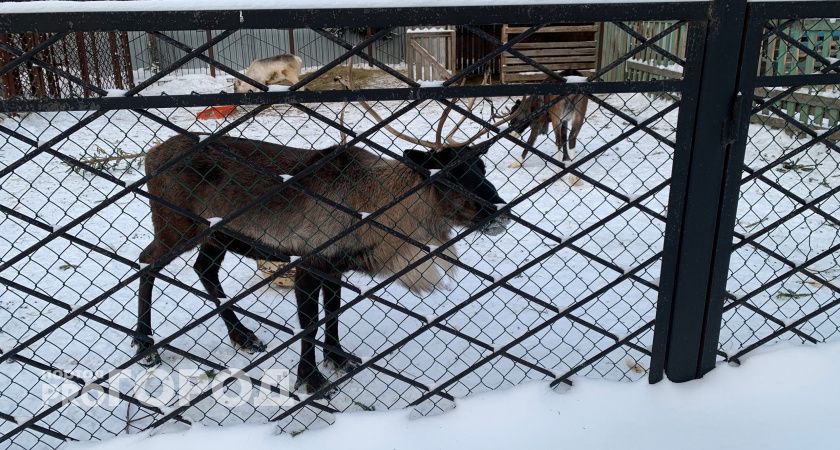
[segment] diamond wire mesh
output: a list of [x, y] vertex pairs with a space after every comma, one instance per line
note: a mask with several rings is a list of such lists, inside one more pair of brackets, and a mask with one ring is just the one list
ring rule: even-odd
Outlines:
[[[840, 325], [833, 317], [837, 304], [837, 265], [838, 221], [838, 184], [840, 180], [838, 148], [840, 106], [838, 102], [839, 84], [757, 88], [749, 132], [728, 287], [729, 297], [721, 333], [720, 350], [735, 359], [767, 343], [789, 340], [814, 343], [836, 338]], [[773, 20], [764, 25], [759, 72], [766, 75], [838, 74], [840, 67], [837, 63], [840, 26], [832, 19]]]
[[[242, 107], [234, 115], [215, 121], [196, 121], [197, 108], [62, 112], [35, 112], [3, 122], [2, 207], [0, 345], [4, 352], [25, 346], [0, 366], [0, 430], [4, 435], [24, 423], [35, 421], [5, 444], [10, 448], [56, 447], [65, 439], [87, 440], [169, 424], [198, 422], [220, 424], [279, 420], [282, 430], [293, 431], [331, 422], [333, 411], [414, 407], [421, 415], [450, 408], [454, 398], [535, 379], [564, 380], [573, 374], [634, 381], [647, 372], [676, 122], [678, 92], [668, 96], [630, 93], [586, 94], [589, 104], [569, 173], [561, 172], [553, 132], [535, 139], [535, 148], [518, 168], [516, 164], [524, 141], [489, 134], [494, 143], [483, 157], [487, 179], [510, 205], [514, 220], [499, 237], [455, 229], [457, 238], [434, 244], [458, 248], [457, 270], [440, 290], [421, 294], [357, 271], [341, 280], [345, 310], [340, 314], [341, 346], [366, 366], [352, 376], [318, 365], [338, 389], [330, 400], [311, 397], [299, 404], [273, 404], [273, 398], [231, 403], [206, 394], [209, 384], [222, 383], [227, 368], [244, 368], [249, 382], [280, 391], [292, 389], [299, 358], [300, 325], [293, 292], [273, 286], [259, 274], [253, 260], [230, 254], [221, 262], [220, 277], [224, 291], [237, 300], [233, 309], [269, 350], [252, 354], [234, 347], [194, 269], [195, 251], [176, 255], [155, 281], [152, 322], [163, 363], [150, 373], [137, 364], [134, 347], [138, 273], [150, 270], [137, 259], [155, 235], [144, 176], [149, 149], [176, 136], [204, 132], [271, 142], [303, 149], [324, 149], [341, 142], [336, 128], [343, 102]], [[394, 166], [393, 156], [415, 147], [385, 132], [357, 101], [348, 105], [342, 121], [365, 149], [329, 164], [338, 176], [322, 170], [300, 181], [309, 191], [300, 194], [302, 233], [307, 224], [347, 223], [347, 214], [312, 202], [312, 191], [359, 211], [350, 199], [379, 193], [381, 207], [401, 192], [368, 172], [361, 173], [368, 190], [353, 192], [361, 181], [346, 176], [362, 164], [380, 169]], [[432, 100], [371, 102], [394, 128], [431, 141], [446, 104]], [[490, 86], [467, 119], [460, 121], [469, 99], [458, 99], [444, 127], [460, 142], [477, 132], [493, 113], [510, 108], [517, 99], [494, 96]], [[206, 168], [185, 164], [151, 176], [147, 185], [179, 173], [168, 189], [185, 189], [205, 208], [226, 194], [208, 187], [223, 156]], [[141, 90], [143, 96], [220, 92], [230, 88], [226, 77], [183, 78], [176, 72]], [[228, 198], [240, 207], [266, 186], [274, 188], [281, 182], [242, 164], [243, 176], [225, 178], [228, 187], [247, 198]], [[272, 246], [272, 232], [254, 205], [242, 222], [231, 222], [233, 231], [260, 230], [251, 237]], [[161, 380], [175, 380], [191, 389], [195, 401], [183, 409], [175, 400], [158, 404], [155, 400], [166, 388]], [[246, 152], [253, 161], [270, 154], [252, 142], [241, 148], [221, 140], [209, 153]], [[381, 245], [412, 252], [417, 245], [380, 229]], [[377, 73], [365, 87], [407, 85], [387, 74]], [[243, 392], [247, 383], [216, 386], [219, 395]], [[73, 398], [75, 391], [96, 380], [101, 388]], [[190, 212], [206, 219], [229, 216], [199, 209]], [[401, 225], [408, 236], [423, 235], [419, 228]], [[422, 224], [410, 208], [398, 215]], [[102, 376], [120, 367], [125, 378]], [[218, 48], [246, 32], [240, 31], [217, 44]], [[163, 221], [170, 225], [184, 218], [176, 214]], [[428, 208], [431, 196], [412, 208]], [[320, 331], [315, 339], [320, 347], [326, 337]], [[434, 263], [439, 271], [448, 265], [440, 259]], [[73, 401], [49, 409], [65, 397]], [[307, 165], [279, 170], [294, 173]], [[327, 81], [324, 89], [340, 89]], [[373, 288], [373, 295], [356, 296]]]
[[[72, 82], [69, 78], [74, 77], [103, 89], [128, 89], [134, 86], [134, 76], [127, 34], [114, 32], [104, 33], [86, 33], [79, 32], [68, 34], [38, 54], [25, 64], [25, 70], [14, 70], [0, 77], [0, 97], [7, 98], [21, 97], [36, 98], [48, 98], [91, 97], [92, 91]], [[0, 64], [4, 64], [23, 53], [32, 50], [47, 39], [47, 33], [1, 33], [0, 38]]]

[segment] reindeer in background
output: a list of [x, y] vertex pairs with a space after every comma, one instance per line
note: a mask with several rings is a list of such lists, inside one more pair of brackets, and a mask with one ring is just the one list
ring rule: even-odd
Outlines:
[[[558, 95], [538, 95], [528, 96], [517, 101], [507, 114], [511, 117], [511, 127], [519, 134], [523, 133], [526, 129], [530, 129], [527, 145], [533, 146], [538, 135], [548, 135], [549, 123], [554, 131], [558, 153], [562, 152], [562, 161], [572, 161], [575, 157], [576, 139], [585, 120], [588, 104], [588, 98], [582, 94], [568, 94], [557, 100]], [[583, 77], [581, 73], [575, 70], [566, 70], [558, 74], [568, 81], [578, 82]], [[511, 167], [521, 167], [529, 150], [525, 148], [518, 160], [511, 164]], [[531, 119], [534, 112], [556, 101], [546, 112]], [[559, 82], [556, 80], [550, 79], [545, 82]]]
[[[279, 84], [285, 80], [293, 84], [298, 83], [302, 63], [302, 59], [296, 55], [286, 54], [254, 60], [245, 71], [245, 75], [254, 80], [266, 85], [272, 85]], [[258, 91], [256, 87], [239, 79], [233, 81], [234, 92], [239, 93], [254, 92]]]

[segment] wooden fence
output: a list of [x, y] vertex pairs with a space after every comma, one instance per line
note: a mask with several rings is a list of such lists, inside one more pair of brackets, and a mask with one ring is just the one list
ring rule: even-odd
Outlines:
[[[811, 87], [808, 92], [795, 92], [776, 104], [785, 112], [811, 128], [824, 130], [836, 126], [840, 121], [840, 87], [833, 85], [824, 85], [817, 89]], [[821, 66], [814, 56], [776, 36], [770, 36], [763, 42], [759, 71], [760, 75], [793, 75], [814, 73]], [[607, 81], [621, 81], [625, 80], [642, 81], [657, 79], [678, 78], [682, 76], [681, 67], [660, 53], [648, 48], [609, 72], [603, 78]], [[828, 20], [800, 20], [784, 29], [786, 34], [831, 62], [840, 58], [840, 26]], [[602, 25], [600, 40], [602, 46], [600, 66], [604, 67], [639, 44], [635, 39], [612, 23]], [[661, 48], [681, 58], [685, 57], [687, 26], [684, 25], [657, 42]], [[673, 25], [668, 21], [626, 23], [634, 30], [647, 37], [653, 36]], [[785, 121], [772, 116], [759, 114], [753, 120], [778, 128], [785, 127]], [[764, 97], [774, 96], [774, 91], [758, 89], [755, 94]], [[836, 133], [833, 140], [840, 138]]]

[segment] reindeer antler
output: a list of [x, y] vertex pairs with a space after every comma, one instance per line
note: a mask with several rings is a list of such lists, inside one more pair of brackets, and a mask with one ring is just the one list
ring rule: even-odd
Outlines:
[[[454, 140], [453, 136], [465, 121], [468, 115], [463, 114], [461, 118], [445, 137], [445, 144], [442, 138], [443, 130], [447, 118], [453, 108], [453, 104], [449, 104], [444, 110], [438, 122], [436, 129], [435, 142], [413, 137], [400, 132], [389, 125], [384, 125], [384, 128], [396, 137], [410, 143], [428, 148], [434, 151], [438, 151], [444, 148], [451, 147], [457, 147], [469, 145], [483, 135], [490, 131], [490, 127], [484, 127], [466, 141], [460, 142]], [[359, 100], [359, 104], [363, 106], [376, 122], [384, 122], [383, 118], [379, 115], [373, 107], [363, 100]], [[339, 76], [333, 79], [342, 85], [345, 89], [352, 90], [352, 85]], [[507, 117], [493, 124], [493, 127], [497, 127], [512, 119], [512, 114], [508, 113]], [[466, 108], [471, 113], [476, 103], [476, 97], [472, 97], [468, 102]], [[486, 84], [488, 80], [489, 74], [485, 73], [482, 83], [482, 85]]]
[[[491, 102], [491, 107], [493, 111], [491, 113], [491, 118], [496, 119], [503, 119], [509, 117], [514, 114], [515, 110], [514, 109], [515, 105], [511, 106], [507, 109], [507, 111], [502, 114], [497, 114], [494, 107]], [[523, 97], [518, 101], [521, 101], [525, 99], [525, 97]]]
[[[391, 126], [386, 124], [384, 128], [399, 138], [411, 143], [434, 149], [440, 148], [440, 146], [433, 142], [412, 137], [399, 132]], [[376, 122], [383, 122], [384, 120], [368, 103], [363, 100], [359, 100], [359, 102], [368, 112]], [[352, 86], [339, 76], [338, 76], [333, 80], [339, 83], [348, 90], [352, 90]]]

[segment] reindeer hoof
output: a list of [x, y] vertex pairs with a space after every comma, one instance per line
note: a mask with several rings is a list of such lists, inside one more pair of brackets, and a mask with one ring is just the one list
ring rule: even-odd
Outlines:
[[327, 364], [331, 365], [334, 370], [348, 372], [353, 370], [359, 367], [359, 363], [350, 355], [345, 350], [343, 353], [335, 352], [325, 352], [324, 357]]
[[242, 326], [238, 326], [231, 331], [229, 335], [232, 343], [236, 348], [252, 354], [266, 351], [267, 347], [256, 335], [254, 332]]
[[[154, 367], [161, 364], [162, 360], [157, 350], [158, 349], [152, 349], [142, 357], [138, 362], [139, 365], [146, 368]], [[144, 340], [142, 341], [134, 338], [131, 345], [137, 349], [137, 354], [143, 353], [153, 347], [154, 343], [150, 340]]]
[[513, 162], [507, 167], [512, 168], [521, 168], [523, 165], [523, 161], [519, 160], [517, 160]]
[[[329, 386], [329, 381], [320, 371], [316, 370], [303, 377], [299, 375], [295, 383], [294, 390], [302, 390], [308, 394], [313, 394], [317, 392], [321, 389]], [[333, 386], [323, 392], [320, 397], [329, 400], [336, 393], [337, 389]]]

